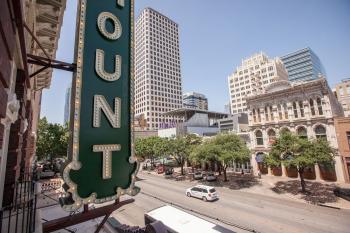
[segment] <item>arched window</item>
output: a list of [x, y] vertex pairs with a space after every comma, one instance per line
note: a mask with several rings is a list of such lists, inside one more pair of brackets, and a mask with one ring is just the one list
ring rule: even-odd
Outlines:
[[286, 133], [291, 131], [287, 128], [283, 128], [280, 130], [280, 134]]
[[305, 127], [299, 127], [297, 130], [297, 135], [301, 138], [307, 139], [308, 138], [307, 135], [307, 131]]
[[304, 111], [303, 102], [301, 101], [298, 102], [300, 111], [301, 118], [302, 117], [306, 116], [304, 115]]
[[311, 115], [314, 116], [315, 114], [315, 108], [313, 99], [311, 99], [309, 100], [310, 106]]
[[327, 139], [326, 130], [324, 126], [320, 125], [319, 125], [315, 128], [315, 132], [316, 138], [320, 139], [319, 138]]
[[276, 139], [276, 133], [273, 129], [269, 129], [271, 130], [268, 130], [268, 141], [270, 145], [274, 143]]
[[261, 122], [261, 114], [260, 109], [259, 107], [257, 111], [258, 117], [258, 122]]
[[298, 115], [297, 106], [296, 102], [293, 102], [293, 107], [294, 117], [297, 118], [298, 118]]
[[263, 145], [264, 144], [262, 131], [258, 130], [258, 132], [257, 130], [255, 134], [256, 138], [256, 141], [257, 145]]
[[287, 119], [288, 119], [288, 111], [287, 104], [285, 103], [283, 104], [284, 114], [284, 118]]
[[318, 99], [316, 100], [318, 109], [319, 115], [323, 115], [322, 103], [320, 98], [316, 98]]

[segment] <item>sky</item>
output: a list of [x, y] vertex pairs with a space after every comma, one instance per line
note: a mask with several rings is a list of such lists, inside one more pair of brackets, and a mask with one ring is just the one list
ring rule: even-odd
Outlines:
[[[222, 0], [218, 1], [208, 0], [135, 0], [135, 17], [146, 7], [150, 7], [169, 17], [179, 25], [180, 52], [183, 92], [194, 91], [205, 94], [209, 103], [209, 110], [216, 111], [224, 111], [224, 106], [229, 100], [229, 94], [227, 78], [240, 64], [243, 59], [261, 51], [271, 58], [278, 57], [305, 47], [310, 47], [319, 57], [326, 70], [328, 83], [332, 87], [346, 77], [350, 79], [350, 0], [344, 0], [249, 0]], [[58, 70], [54, 70], [51, 87], [43, 91], [41, 117], [46, 116], [49, 122], [58, 123], [63, 123], [64, 111], [65, 91], [71, 84], [72, 73]], [[67, 4], [57, 52], [56, 59], [66, 62], [73, 62], [76, 5], [78, 0], [68, 0]]]

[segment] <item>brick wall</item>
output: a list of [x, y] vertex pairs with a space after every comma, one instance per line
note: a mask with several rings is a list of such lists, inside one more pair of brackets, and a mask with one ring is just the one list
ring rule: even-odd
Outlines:
[[[339, 152], [342, 157], [343, 155], [343, 161], [345, 161], [345, 157], [349, 157], [350, 159], [350, 147], [347, 136], [347, 132], [350, 132], [350, 118], [348, 117], [338, 117], [340, 118], [335, 118], [335, 126]], [[347, 165], [346, 167], [346, 163], [343, 163], [344, 167], [346, 180], [348, 183], [350, 180], [350, 170], [349, 172]]]

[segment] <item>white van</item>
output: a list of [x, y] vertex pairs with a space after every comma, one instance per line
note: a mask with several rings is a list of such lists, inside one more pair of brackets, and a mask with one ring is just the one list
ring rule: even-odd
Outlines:
[[172, 233], [234, 233], [234, 231], [201, 218], [188, 213], [184, 211], [169, 205], [166, 205], [153, 210], [145, 214], [145, 224], [149, 224], [156, 221], [160, 221], [167, 227], [167, 232]]

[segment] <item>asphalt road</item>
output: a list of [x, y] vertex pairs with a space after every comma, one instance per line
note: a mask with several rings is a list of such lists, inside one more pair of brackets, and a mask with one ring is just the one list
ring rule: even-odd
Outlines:
[[[350, 210], [341, 210], [307, 204], [256, 194], [216, 187], [221, 199], [213, 202], [204, 202], [200, 199], [190, 198], [185, 195], [185, 190], [192, 185], [188, 182], [168, 180], [164, 178], [144, 173], [139, 173], [138, 177], [142, 179], [136, 183], [141, 189], [141, 193], [135, 197], [135, 203], [115, 213], [115, 217], [123, 222], [128, 221], [140, 225], [143, 221], [143, 214], [146, 212], [163, 205], [167, 202], [175, 204], [202, 214], [202, 217], [209, 220], [208, 216], [219, 219], [227, 223], [222, 225], [231, 229], [236, 232], [249, 232], [241, 229], [245, 228], [261, 232], [271, 233], [278, 232], [288, 233], [309, 232], [321, 233], [325, 232], [344, 233], [350, 233]], [[210, 220], [214, 222], [219, 224], [219, 221]]]

